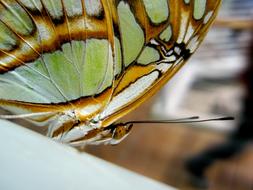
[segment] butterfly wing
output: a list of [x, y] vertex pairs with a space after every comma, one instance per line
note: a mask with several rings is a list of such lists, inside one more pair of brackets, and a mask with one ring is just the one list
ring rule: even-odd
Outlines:
[[103, 124], [107, 126], [134, 109], [160, 89], [185, 63], [195, 51], [205, 36], [213, 21], [217, 13], [221, 1], [213, 0], [181, 0], [177, 1], [157, 0], [132, 1], [117, 1], [116, 10], [118, 16], [115, 25], [119, 27], [120, 34], [118, 38], [120, 42], [124, 68], [120, 79], [115, 87], [113, 97], [109, 105], [103, 111], [98, 119], [103, 120]]
[[[91, 119], [100, 121], [102, 127], [108, 126], [127, 113], [135, 108], [156, 92], [179, 70], [199, 46], [216, 15], [221, 0], [141, 0], [137, 1], [131, 0], [27, 0], [0, 0], [0, 105], [16, 114], [25, 113], [46, 113], [44, 120], [48, 120], [48, 113], [53, 115], [70, 111], [74, 111], [79, 120], [84, 122]], [[57, 134], [66, 132], [63, 125], [61, 130], [58, 130]]]
[[[0, 95], [0, 105], [6, 109], [10, 110], [17, 114], [33, 112], [63, 112], [67, 110], [80, 108], [84, 109], [92, 105], [96, 107], [86, 115], [89, 115], [99, 111], [111, 99], [112, 89], [107, 88], [113, 85], [114, 77], [114, 37], [112, 27], [112, 17], [108, 8], [108, 3], [103, 3], [97, 0], [93, 1], [87, 0], [43, 0], [39, 1], [35, 0], [0, 0]], [[78, 101], [83, 97], [83, 101]]]

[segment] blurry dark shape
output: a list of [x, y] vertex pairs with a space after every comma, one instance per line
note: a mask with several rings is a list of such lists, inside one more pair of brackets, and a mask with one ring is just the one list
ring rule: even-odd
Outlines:
[[252, 39], [249, 54], [249, 64], [247, 69], [243, 75], [242, 76], [242, 81], [245, 86], [246, 92], [246, 96], [245, 96], [243, 104], [244, 108], [242, 115], [242, 121], [238, 129], [234, 135], [233, 136], [234, 138], [243, 139], [247, 139], [252, 140], [253, 136], [253, 88], [252, 90], [253, 84], [253, 31], [252, 33]]
[[186, 161], [185, 166], [187, 170], [192, 176], [192, 182], [196, 185], [203, 187], [203, 186], [207, 186], [207, 182], [204, 175], [207, 168], [212, 165], [215, 161], [224, 159], [228, 159], [233, 157], [241, 152], [247, 144], [253, 140], [253, 88], [252, 90], [253, 84], [253, 30], [252, 32], [252, 39], [248, 54], [249, 56], [249, 63], [247, 68], [242, 76], [242, 81], [244, 85], [246, 90], [246, 94], [243, 101], [243, 109], [241, 117], [241, 121], [238, 127], [229, 137], [227, 141], [223, 144], [217, 145], [206, 150], [200, 154]]

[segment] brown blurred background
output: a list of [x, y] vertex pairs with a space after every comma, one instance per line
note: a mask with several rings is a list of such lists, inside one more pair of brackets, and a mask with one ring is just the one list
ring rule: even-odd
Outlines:
[[[87, 146], [85, 151], [126, 168], [176, 187], [183, 189], [242, 190], [253, 190], [253, 147], [251, 141], [253, 124], [251, 120], [252, 112], [250, 108], [252, 104], [252, 80], [253, 74], [245, 74], [249, 68], [249, 64], [253, 63], [250, 44], [253, 32], [253, 0], [224, 0], [222, 8], [213, 28], [196, 54], [168, 85], [163, 88], [161, 92], [126, 117], [121, 121], [157, 119], [170, 119], [198, 115], [204, 118], [210, 118], [222, 116], [234, 116], [236, 121], [213, 122], [185, 125], [181, 124], [169, 125], [150, 125], [146, 124], [135, 126], [131, 134], [120, 144], [116, 146]], [[193, 158], [197, 158], [202, 162], [208, 159], [208, 164], [202, 168], [203, 176], [199, 179], [186, 169], [186, 163]], [[244, 139], [245, 135], [241, 135], [241, 128], [244, 134], [250, 134]], [[204, 157], [209, 154], [211, 148], [210, 158]], [[235, 143], [239, 138], [239, 145]]]

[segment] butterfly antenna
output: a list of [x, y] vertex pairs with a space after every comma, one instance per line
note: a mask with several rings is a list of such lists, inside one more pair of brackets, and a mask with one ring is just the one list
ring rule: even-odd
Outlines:
[[182, 118], [170, 120], [165, 120], [149, 121], [131, 121], [124, 123], [127, 124], [162, 124], [179, 123], [197, 123], [204, 122], [219, 121], [223, 121], [234, 120], [234, 117], [223, 117], [207, 119], [199, 119], [199, 116], [192, 116], [194, 117]]
[[54, 113], [55, 112], [39, 112], [37, 113], [22, 114], [12, 115], [0, 115], [0, 119], [18, 119], [27, 118], [39, 116], [42, 116]]

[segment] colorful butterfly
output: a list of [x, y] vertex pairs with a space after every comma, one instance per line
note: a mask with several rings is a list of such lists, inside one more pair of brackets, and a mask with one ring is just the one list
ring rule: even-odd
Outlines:
[[0, 0], [0, 106], [16, 115], [12, 117], [20, 117], [28, 119], [38, 125], [47, 127], [49, 136], [59, 141], [73, 145], [94, 144], [117, 144], [128, 135], [132, 127], [132, 123], [118, 124], [114, 122], [134, 109], [155, 93], [178, 71], [199, 46], [215, 17], [221, 0]]

